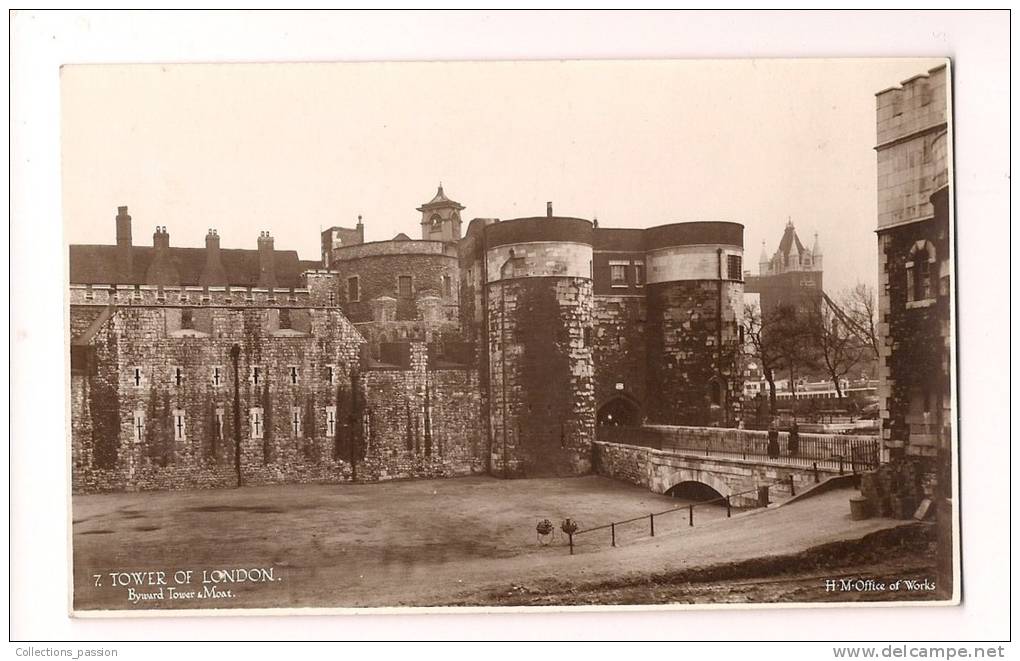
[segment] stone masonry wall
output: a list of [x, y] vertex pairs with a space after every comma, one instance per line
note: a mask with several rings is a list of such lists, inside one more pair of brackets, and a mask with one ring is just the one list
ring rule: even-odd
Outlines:
[[[97, 368], [76, 389], [75, 395], [88, 393], [88, 405], [77, 412], [86, 418], [73, 425], [76, 452], [72, 478], [74, 492], [232, 486], [237, 481], [234, 469], [234, 378], [229, 348], [236, 343], [241, 346], [238, 386], [243, 478], [248, 483], [345, 480], [350, 467], [333, 457], [334, 435], [329, 434], [329, 407], [336, 406], [338, 387], [349, 383], [363, 339], [337, 309], [310, 309], [310, 333], [271, 330], [270, 309], [202, 308], [210, 316], [211, 332], [208, 337], [175, 337], [168, 334], [167, 325], [175, 309], [137, 306], [117, 310], [93, 339]], [[252, 408], [261, 408], [260, 434], [253, 433]]]
[[[595, 296], [593, 314], [593, 352], [595, 375], [595, 402], [600, 406], [616, 397], [623, 396], [633, 399], [640, 408], [646, 401], [646, 369], [647, 361], [646, 330], [647, 308], [644, 297], [628, 296]], [[617, 388], [617, 384], [622, 384], [622, 389]]]
[[478, 375], [475, 368], [428, 370], [427, 344], [412, 342], [410, 369], [372, 369], [363, 373], [369, 429], [365, 461], [358, 468], [359, 479], [432, 478], [484, 473], [487, 446], [484, 442]]
[[491, 470], [492, 474], [519, 477], [584, 474], [589, 471], [595, 412], [591, 326], [592, 295], [591, 282], [588, 278], [546, 278], [507, 279], [493, 284], [488, 299], [490, 372]]
[[[742, 390], [743, 386], [740, 365], [740, 349], [738, 338], [741, 282], [716, 280], [693, 280], [652, 285], [648, 286], [647, 367], [649, 400], [646, 407], [648, 421], [660, 424], [737, 426], [740, 419]], [[713, 406], [711, 398], [713, 380], [718, 381], [721, 391], [720, 406]], [[720, 288], [722, 296], [722, 319], [718, 319]], [[721, 335], [722, 345], [717, 344]]]

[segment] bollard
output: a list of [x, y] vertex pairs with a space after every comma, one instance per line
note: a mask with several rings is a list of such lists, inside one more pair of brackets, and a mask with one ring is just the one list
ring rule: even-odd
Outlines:
[[792, 473], [788, 476], [789, 478], [789, 484], [791, 498], [792, 497], [796, 495], [794, 483], [794, 476]]
[[758, 507], [767, 507], [769, 503], [769, 485], [762, 485], [758, 487]]
[[817, 462], [813, 462], [812, 467], [813, 471], [814, 481], [816, 484], [820, 482], [820, 478], [818, 470]]
[[611, 543], [612, 547], [616, 547], [615, 525], [615, 523], [611, 523]]
[[689, 526], [693, 526], [694, 525], [693, 520], [693, 508], [694, 510], [693, 504], [689, 504]]
[[726, 504], [726, 508], [727, 518], [731, 518], [731, 504], [730, 497], [727, 495], [725, 498]]
[[839, 475], [844, 475], [844, 460], [843, 456], [839, 456]]
[[569, 541], [570, 555], [574, 555], [573, 533], [569, 533], [568, 536]]
[[654, 514], [650, 514], [649, 516], [650, 524], [650, 528], [651, 536], [655, 536], [654, 519]]

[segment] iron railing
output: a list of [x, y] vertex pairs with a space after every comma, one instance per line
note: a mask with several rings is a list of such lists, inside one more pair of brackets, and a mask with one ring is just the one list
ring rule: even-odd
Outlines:
[[700, 507], [708, 505], [724, 505], [726, 509], [726, 518], [731, 518], [733, 508], [732, 499], [754, 493], [759, 498], [757, 507], [762, 507], [768, 504], [768, 494], [770, 486], [777, 486], [781, 485], [788, 489], [791, 497], [796, 496], [796, 489], [793, 474], [783, 479], [766, 485], [759, 485], [751, 489], [721, 497], [664, 510], [588, 528], [577, 530], [571, 533], [567, 531], [569, 552], [574, 555], [574, 538], [605, 530], [609, 532], [610, 544], [613, 548], [618, 546], [618, 528], [627, 524], [644, 521], [648, 523], [649, 536], [654, 537], [656, 519], [667, 515], [683, 512], [687, 513], [687, 519], [688, 527], [695, 527], [695, 510]]
[[598, 427], [596, 440], [682, 453], [743, 459], [772, 464], [805, 468], [815, 467], [825, 470], [856, 473], [877, 468], [879, 461], [879, 441], [873, 436], [832, 435], [799, 433], [792, 444], [790, 431], [764, 431], [741, 429], [682, 427], [649, 425], [640, 427]]

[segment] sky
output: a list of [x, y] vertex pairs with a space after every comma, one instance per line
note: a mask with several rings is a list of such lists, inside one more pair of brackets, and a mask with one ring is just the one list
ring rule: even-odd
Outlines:
[[824, 255], [825, 288], [832, 295], [859, 282], [877, 282], [876, 238], [875, 93], [942, 63], [930, 59], [605, 61], [307, 64], [68, 65], [61, 71], [63, 210], [67, 243], [114, 243], [116, 206], [129, 205], [135, 245], [150, 245], [153, 228], [166, 225], [174, 246], [202, 247], [207, 228], [217, 228], [224, 248], [255, 248], [259, 231], [270, 231], [278, 249], [296, 249], [302, 259], [319, 259], [319, 231], [332, 225], [351, 226], [363, 215], [367, 240], [389, 239], [399, 232], [420, 238], [418, 205], [431, 199], [441, 181], [448, 196], [466, 206], [462, 218], [541, 216], [550, 200], [557, 215], [597, 218], [601, 227], [643, 227], [693, 220], [735, 221], [744, 224], [745, 268], [755, 273], [763, 239], [771, 255], [789, 218], [809, 247], [817, 231]]

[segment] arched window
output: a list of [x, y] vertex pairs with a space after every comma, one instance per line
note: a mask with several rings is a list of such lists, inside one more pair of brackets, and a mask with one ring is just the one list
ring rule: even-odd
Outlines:
[[934, 245], [930, 241], [920, 240], [913, 244], [907, 260], [905, 264], [907, 285], [907, 303], [931, 301], [935, 298], [932, 283], [932, 271], [936, 256]]
[[715, 407], [722, 406], [724, 396], [723, 389], [723, 385], [720, 379], [716, 377], [709, 381], [709, 394], [710, 404]]

